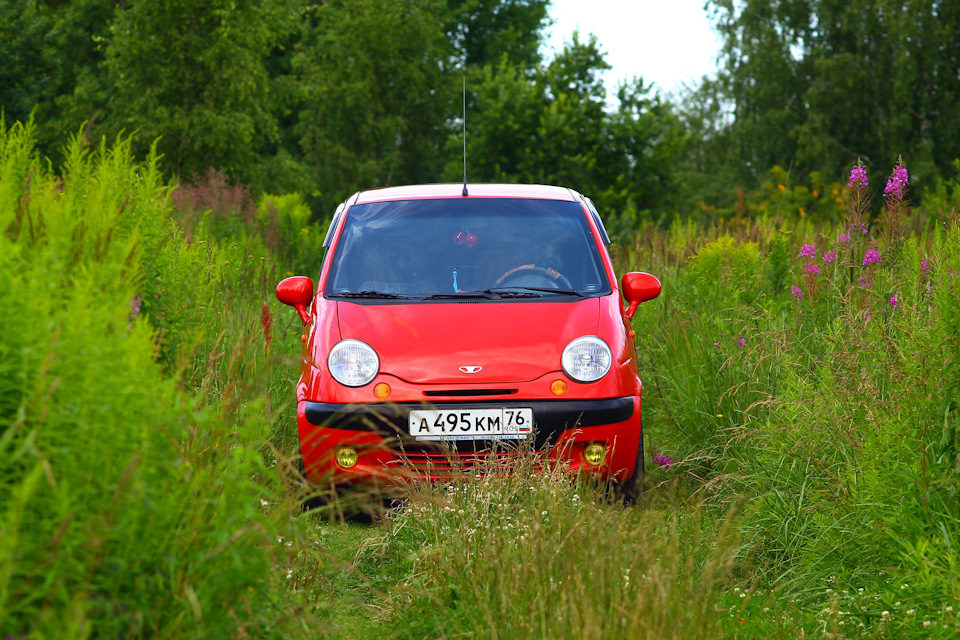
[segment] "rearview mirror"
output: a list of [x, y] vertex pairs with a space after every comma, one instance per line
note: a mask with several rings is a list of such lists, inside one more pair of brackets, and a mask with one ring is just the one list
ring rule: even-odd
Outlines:
[[295, 308], [304, 324], [309, 323], [309, 316], [306, 311], [306, 307], [313, 300], [313, 283], [310, 278], [302, 276], [294, 276], [285, 279], [278, 284], [276, 290], [276, 295], [279, 301]]
[[660, 295], [662, 288], [660, 281], [653, 275], [642, 272], [631, 272], [623, 275], [621, 283], [623, 294], [629, 305], [626, 314], [628, 318], [632, 319], [640, 303], [656, 298]]

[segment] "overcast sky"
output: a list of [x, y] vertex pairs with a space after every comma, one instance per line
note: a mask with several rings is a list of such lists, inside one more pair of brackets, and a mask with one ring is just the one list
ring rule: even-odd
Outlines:
[[596, 34], [607, 61], [613, 67], [605, 76], [608, 91], [612, 92], [619, 81], [638, 75], [648, 83], [653, 82], [663, 92], [674, 92], [684, 83], [691, 84], [716, 69], [716, 58], [721, 46], [720, 38], [712, 28], [704, 8], [704, 0], [552, 0], [549, 13], [554, 23], [547, 31], [547, 56], [560, 49], [577, 29], [584, 38], [591, 33]]

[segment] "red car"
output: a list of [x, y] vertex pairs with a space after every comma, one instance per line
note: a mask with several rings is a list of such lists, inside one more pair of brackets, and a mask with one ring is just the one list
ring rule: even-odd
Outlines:
[[610, 241], [592, 201], [570, 189], [543, 185], [440, 184], [389, 188], [356, 193], [338, 208], [323, 245], [327, 247], [315, 296], [312, 279], [298, 276], [284, 279], [275, 290], [280, 301], [296, 308], [304, 324], [302, 371], [296, 388], [300, 445], [306, 477], [313, 483], [391, 482], [411, 474], [433, 480], [448, 478], [454, 470], [548, 448], [551, 461], [635, 487], [643, 468], [641, 393], [631, 319], [639, 303], [659, 296], [659, 279], [645, 273], [627, 273], [619, 287], [606, 246]]

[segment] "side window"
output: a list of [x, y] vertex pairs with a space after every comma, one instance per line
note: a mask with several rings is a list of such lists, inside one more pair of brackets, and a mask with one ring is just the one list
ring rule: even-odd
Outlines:
[[597, 226], [600, 232], [601, 238], [605, 244], [610, 244], [611, 241], [605, 229], [603, 222], [594, 204], [590, 198], [584, 196], [584, 199], [588, 206], [589, 211], [590, 211]]
[[340, 219], [341, 214], [345, 207], [345, 202], [339, 204], [336, 210], [326, 234], [321, 247], [329, 248], [334, 232]]

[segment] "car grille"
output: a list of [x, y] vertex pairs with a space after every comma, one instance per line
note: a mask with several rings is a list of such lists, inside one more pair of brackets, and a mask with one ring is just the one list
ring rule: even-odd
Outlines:
[[533, 464], [536, 468], [540, 468], [542, 455], [535, 451], [504, 450], [486, 451], [462, 451], [420, 450], [398, 452], [397, 466], [406, 470], [429, 473], [442, 472], [477, 471], [482, 473], [511, 471], [519, 464]]
[[424, 391], [423, 395], [427, 397], [438, 397], [483, 396], [513, 395], [518, 393], [519, 389], [514, 388], [512, 389], [468, 389], [446, 390], [438, 390]]

